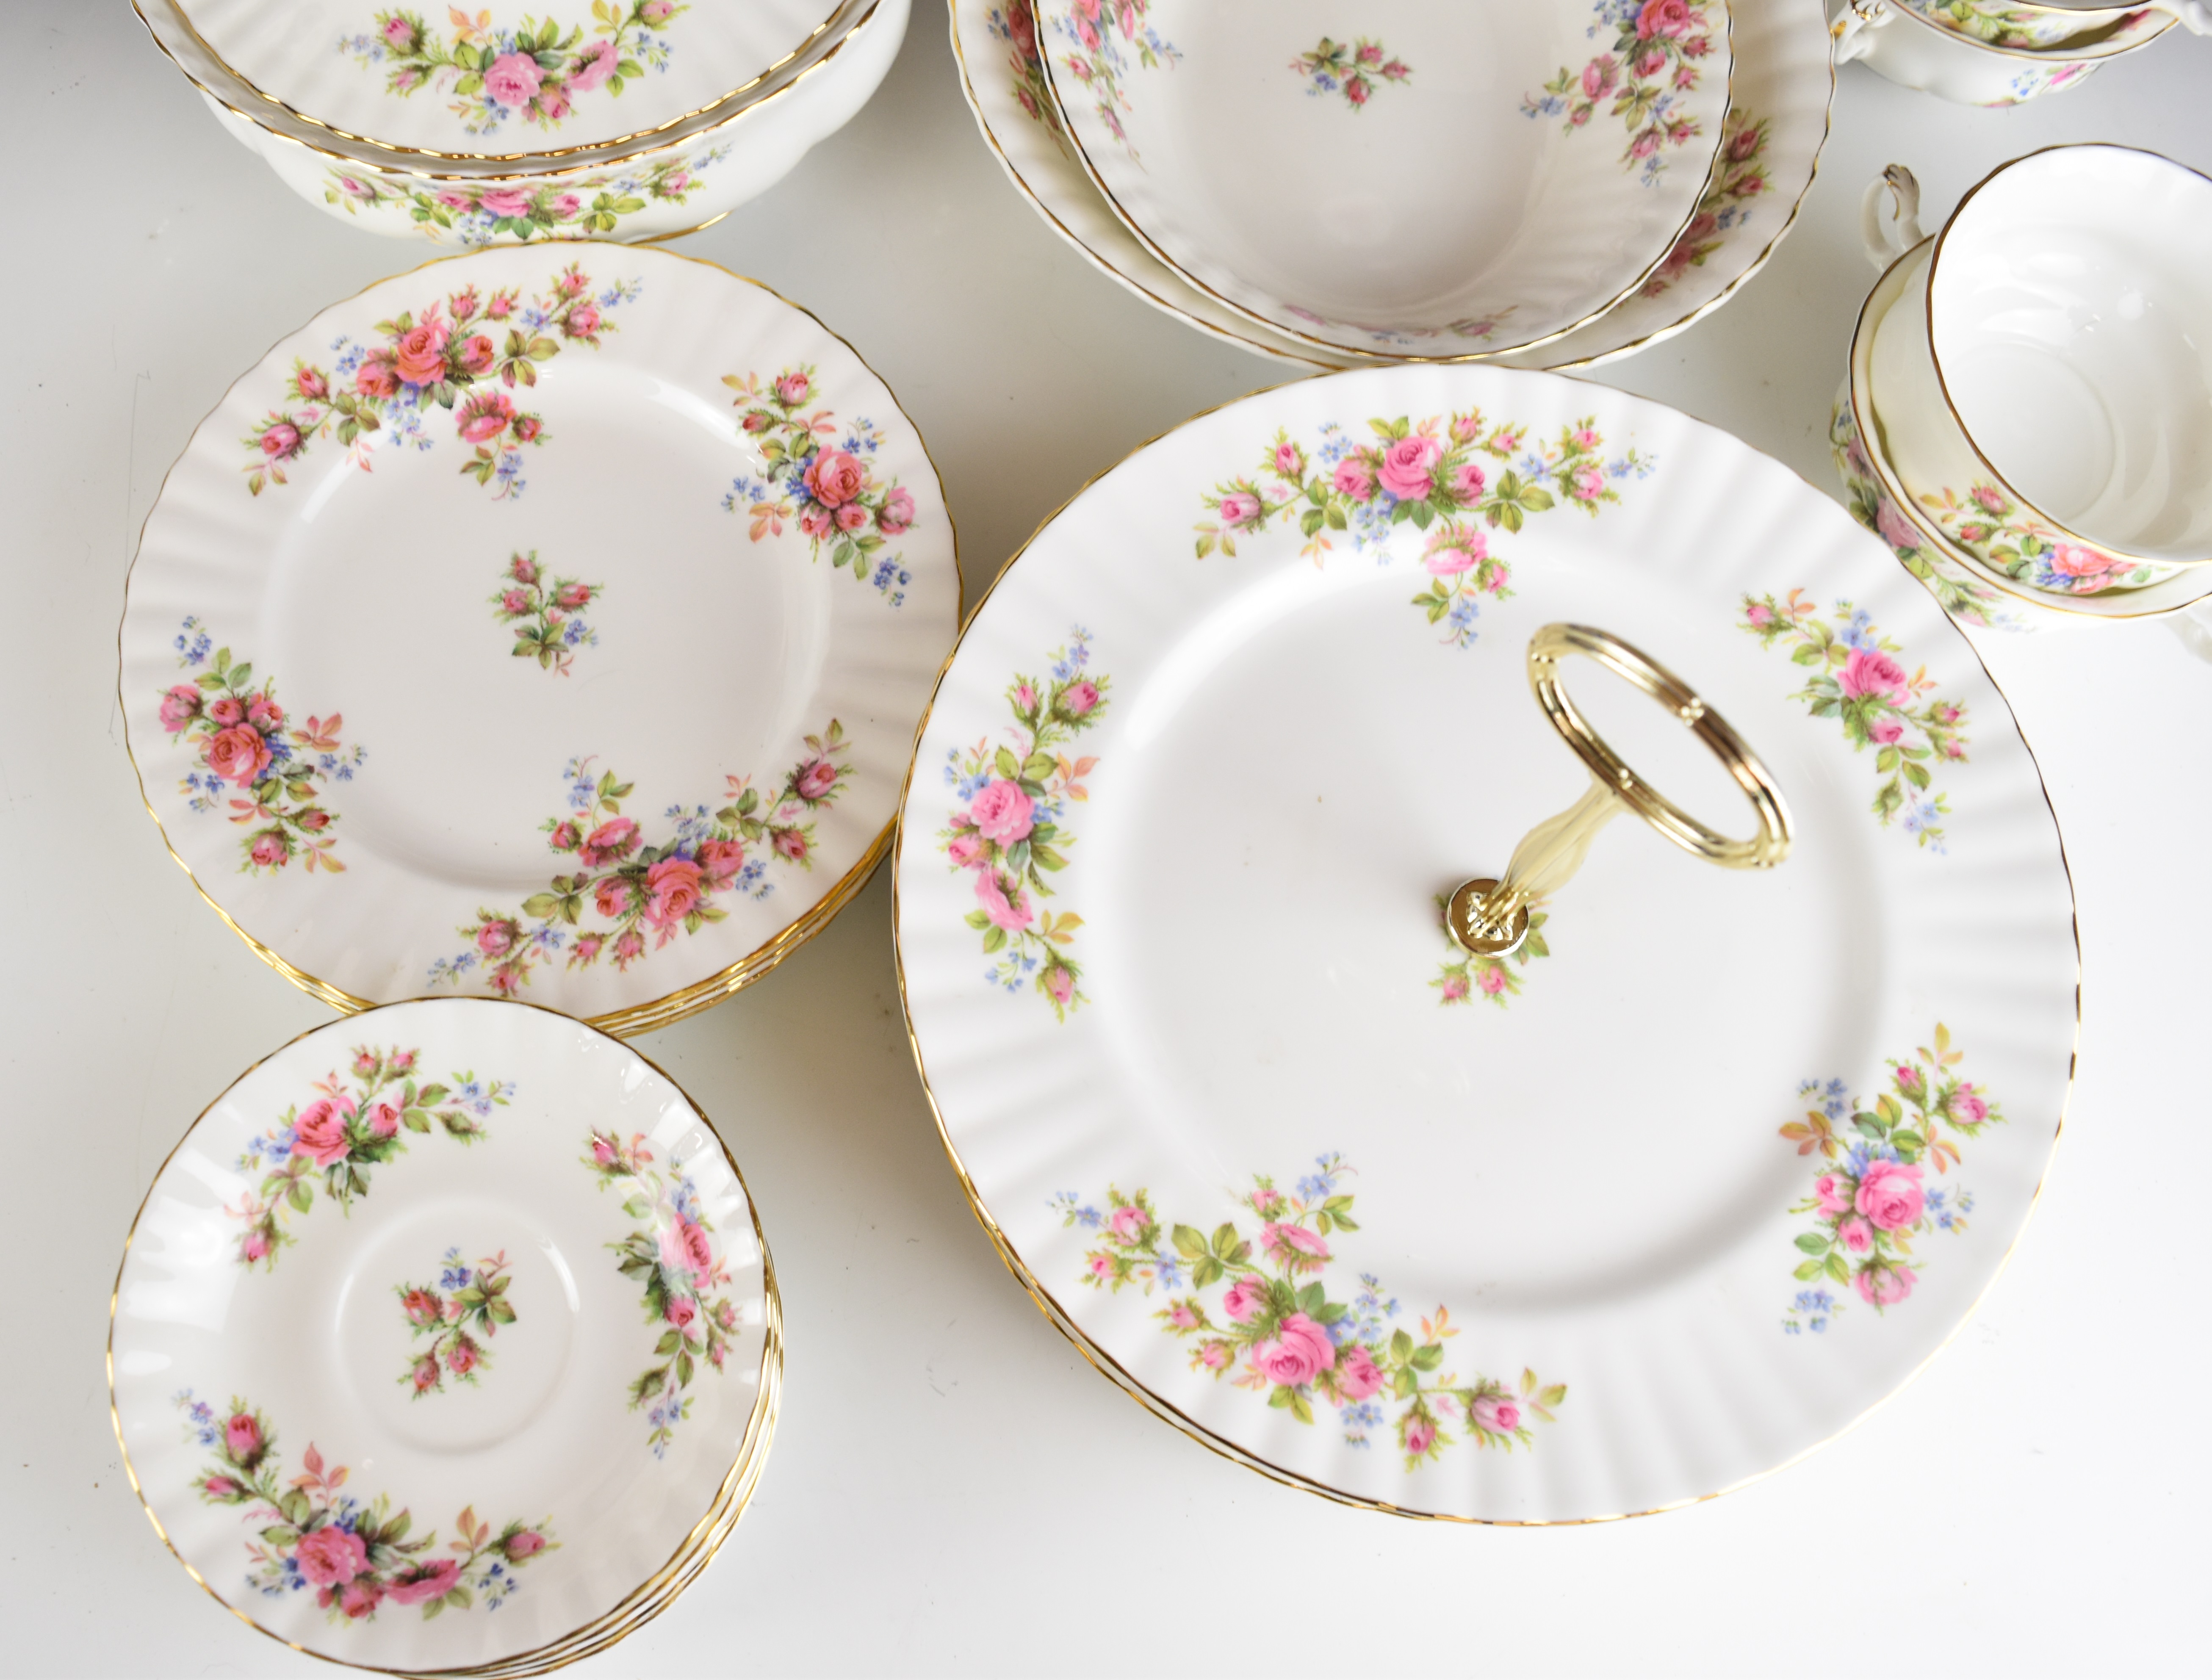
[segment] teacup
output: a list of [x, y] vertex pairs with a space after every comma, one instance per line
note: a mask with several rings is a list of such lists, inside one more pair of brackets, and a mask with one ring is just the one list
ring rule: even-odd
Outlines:
[[1946, 27], [1907, 4], [1888, 4], [1886, 0], [1844, 0], [1832, 23], [1838, 64], [1860, 59], [1887, 80], [1956, 102], [1981, 106], [2009, 106], [2075, 85], [2110, 58], [2142, 47], [2173, 25], [2172, 14], [2140, 8], [2124, 14], [2117, 24], [2083, 39], [2042, 49], [2000, 45]]
[[1943, 27], [1992, 46], [2042, 50], [2067, 45], [2085, 45], [2145, 11], [2170, 14], [2194, 33], [2212, 33], [2212, 10], [2199, 0], [2161, 0], [2148, 6], [2121, 7], [2063, 3], [2020, 3], [2015, 0], [1900, 0], [1904, 6]]
[[[2045, 531], [2077, 593], [2139, 585], [2212, 559], [2212, 179], [2153, 154], [2104, 144], [2053, 147], [2001, 167], [1969, 193], [1909, 273], [1873, 337], [1872, 360], [1885, 452], [1917, 506], [1981, 506]], [[1893, 229], [1869, 224], [1869, 239], [1899, 258], [1920, 241], [1910, 173], [1895, 167], [1885, 178], [1906, 212]]]

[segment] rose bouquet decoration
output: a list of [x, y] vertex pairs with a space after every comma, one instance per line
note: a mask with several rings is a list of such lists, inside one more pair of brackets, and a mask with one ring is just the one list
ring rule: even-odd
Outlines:
[[1588, 125], [1600, 106], [1611, 100], [1608, 114], [1621, 120], [1628, 135], [1621, 161], [1651, 179], [1665, 168], [1664, 149], [1682, 148], [1702, 131], [1698, 120], [1680, 113], [1675, 94], [1698, 87], [1701, 64], [1713, 51], [1707, 0], [1597, 0], [1592, 33], [1612, 33], [1613, 48], [1589, 59], [1579, 72], [1566, 65], [1540, 93], [1523, 96], [1523, 113], [1533, 118], [1562, 118], [1570, 130]]

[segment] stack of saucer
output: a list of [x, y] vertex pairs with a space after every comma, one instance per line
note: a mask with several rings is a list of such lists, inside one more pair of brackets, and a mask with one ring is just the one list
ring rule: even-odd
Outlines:
[[[1370, 8], [1350, 40], [1320, 9], [1120, 0], [1103, 9], [1042, 0], [951, 0], [952, 36], [971, 106], [1012, 178], [1054, 228], [1103, 270], [1162, 309], [1261, 354], [1316, 366], [1474, 359], [1556, 367], [1603, 361], [1667, 337], [1722, 302], [1759, 268], [1791, 222], [1825, 139], [1832, 71], [1820, 0], [1668, 0], [1659, 4]], [[1429, 186], [1442, 169], [1468, 189], [1440, 197]]]
[[[2212, 372], [2194, 330], [2212, 306], [2204, 277], [2212, 265], [2212, 180], [2154, 155], [2102, 144], [2053, 148], [2002, 166], [1968, 194], [1939, 234], [1923, 239], [1914, 215], [1918, 191], [1909, 172], [1894, 167], [1869, 193], [1869, 254], [1884, 270], [1860, 316], [1834, 440], [1844, 476], [1869, 517], [1954, 614], [1972, 622], [2050, 625], [2163, 616], [2212, 594]], [[1885, 229], [1876, 211], [1884, 191], [1896, 193], [1902, 214]]]
[[742, 7], [691, 4], [685, 0], [602, 0], [586, 23], [523, 15], [360, 6], [348, 0], [133, 0], [154, 38], [234, 133], [306, 200], [379, 233], [463, 246], [549, 238], [656, 239], [696, 229], [765, 191], [865, 104], [885, 75], [904, 35], [909, 0], [756, 0]]

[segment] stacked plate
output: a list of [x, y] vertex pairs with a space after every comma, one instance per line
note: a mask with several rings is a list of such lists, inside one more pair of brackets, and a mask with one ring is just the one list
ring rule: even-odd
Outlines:
[[700, 1574], [735, 1526], [762, 1473], [776, 1421], [783, 1352], [775, 1277], [744, 1180], [709, 1123], [664, 1073], [615, 1040], [549, 1011], [467, 999], [400, 1004], [307, 1034], [249, 1070], [198, 1119], [158, 1174], [134, 1225], [115, 1289], [109, 1355], [114, 1422], [131, 1478], [157, 1531], [202, 1586], [253, 1627], [309, 1653], [370, 1669], [490, 1675], [536, 1674], [604, 1648], [666, 1607]]
[[378, 283], [283, 339], [197, 430], [150, 512], [128, 585], [120, 640], [125, 739], [167, 845], [226, 921], [286, 977], [343, 1010], [442, 992], [536, 1001], [626, 1034], [668, 1023], [747, 985], [812, 935], [863, 885], [887, 845], [914, 730], [962, 611], [952, 525], [924, 444], [891, 394], [851, 349], [803, 311], [715, 266], [651, 249], [598, 246], [485, 250]]
[[1586, 5], [1373, 6], [1348, 41], [1326, 8], [1178, 0], [951, 0], [951, 30], [971, 107], [1012, 178], [1052, 225], [1102, 269], [1164, 310], [1262, 354], [1316, 365], [1477, 358], [1555, 367], [1603, 361], [1668, 337], [1723, 300], [1759, 267], [1791, 221], [1824, 143], [1832, 76], [1820, 0], [1608, 0]]
[[465, 246], [549, 238], [659, 239], [709, 223], [775, 183], [811, 146], [851, 118], [881, 82], [904, 34], [909, 0], [768, 0], [740, 6], [690, 3], [690, 0], [600, 0], [584, 21], [559, 21], [525, 7], [411, 9], [337, 0], [133, 0], [153, 36], [234, 133], [309, 202], [379, 233]]

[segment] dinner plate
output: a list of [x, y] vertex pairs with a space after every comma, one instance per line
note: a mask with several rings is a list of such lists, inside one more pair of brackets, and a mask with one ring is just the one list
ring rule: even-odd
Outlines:
[[[1054, 107], [1086, 176], [1142, 245], [1196, 288], [1291, 341], [1382, 360], [1455, 360], [1533, 347], [1598, 317], [1649, 279], [1691, 224], [1717, 167], [1732, 58], [1726, 0], [1437, 7], [1371, 0], [1347, 39], [1340, 15], [1310, 0], [1236, 4], [1228, 0], [1042, 0], [1042, 62]], [[1456, 159], [1454, 192], [1438, 198], [1432, 174]]]
[[[1833, 76], [1823, 0], [1733, 0], [1734, 62], [1720, 166], [1688, 230], [1638, 293], [1588, 324], [1533, 350], [1498, 358], [1507, 365], [1555, 368], [1599, 364], [1658, 343], [1720, 306], [1762, 268], [1791, 225], [1813, 179], [1827, 130]], [[1029, 0], [949, 0], [953, 47], [971, 111], [1004, 171], [1051, 228], [1100, 270], [1156, 306], [1208, 333], [1279, 361], [1359, 366], [1360, 355], [1291, 343], [1246, 319], [1183, 280], [1150, 253], [1111, 212], [1076, 161], [1049, 98]]]
[[599, 0], [562, 15], [506, 3], [471, 9], [379, 5], [372, 0], [164, 0], [223, 70], [268, 106], [341, 139], [392, 153], [439, 158], [545, 158], [647, 140], [708, 111], [732, 112], [763, 90], [778, 71], [834, 33], [844, 0], [748, 0], [741, 6], [685, 0]]
[[[956, 1170], [1015, 1272], [1093, 1360], [1188, 1433], [1268, 1474], [1355, 1504], [1478, 1521], [1568, 1522], [1659, 1509], [1738, 1486], [1826, 1441], [1910, 1379], [1965, 1320], [2021, 1234], [2069, 1095], [2078, 1007], [2072, 895], [2056, 820], [2002, 695], [1936, 604], [1833, 501], [1736, 440], [1647, 401], [1549, 374], [1434, 367], [1337, 373], [1261, 393], [1186, 424], [1097, 479], [1030, 541], [972, 618], [933, 702], [908, 788], [895, 873], [901, 981], [918, 1060]], [[1530, 695], [1523, 650], [1540, 627], [1565, 620], [1617, 634], [1694, 685], [1770, 767], [1795, 816], [1795, 853], [1766, 873], [1710, 870], [1640, 824], [1616, 823], [1510, 958], [1474, 957], [1444, 933], [1439, 901], [1469, 876], [1499, 874], [1519, 837], [1589, 784]], [[1588, 667], [1569, 677], [1576, 703], [1646, 779], [1724, 833], [1750, 823], [1735, 785], [1668, 714]]]
[[173, 852], [222, 916], [280, 971], [341, 1010], [442, 991], [525, 998], [629, 1033], [679, 1018], [755, 979], [817, 931], [862, 885], [885, 845], [913, 731], [961, 611], [954, 537], [937, 476], [915, 428], [858, 356], [802, 310], [717, 267], [654, 250], [484, 251], [380, 282], [280, 343], [198, 428], [149, 515], [128, 587], [121, 636], [123, 713], [145, 798]]
[[534, 1673], [620, 1636], [672, 1600], [732, 1529], [764, 1464], [776, 1413], [782, 1351], [775, 1275], [744, 1180], [708, 1121], [665, 1075], [623, 1045], [557, 1013], [485, 1000], [441, 998], [394, 1005], [302, 1035], [247, 1071], [195, 1122], [155, 1180], [131, 1231], [116, 1285], [109, 1348], [114, 1422], [131, 1477], [156, 1530], [205, 1589], [256, 1628], [311, 1653], [368, 1668]]

